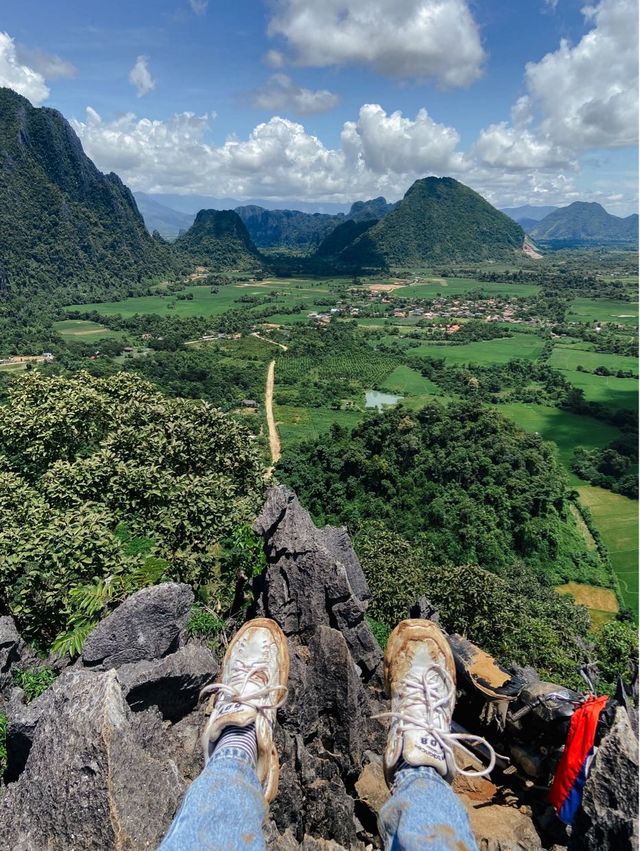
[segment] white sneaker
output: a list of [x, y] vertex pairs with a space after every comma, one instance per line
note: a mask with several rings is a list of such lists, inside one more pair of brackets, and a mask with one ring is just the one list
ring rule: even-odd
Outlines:
[[268, 802], [272, 800], [277, 791], [279, 772], [279, 759], [273, 740], [273, 730], [277, 709], [286, 702], [289, 667], [289, 657], [286, 639], [280, 627], [275, 621], [265, 618], [256, 618], [246, 623], [237, 633], [227, 648], [222, 667], [221, 682], [204, 688], [203, 692], [214, 692], [210, 717], [202, 737], [206, 760], [210, 757], [221, 734], [230, 726], [243, 728], [255, 723], [257, 746], [256, 772]]
[[[446, 637], [435, 623], [427, 620], [410, 619], [401, 622], [394, 630], [388, 640], [384, 659], [385, 681], [391, 700], [391, 710], [373, 717], [391, 719], [384, 757], [384, 770], [387, 783], [390, 787], [399, 765], [432, 767], [450, 782], [457, 772], [469, 776], [486, 776], [495, 766], [495, 753], [484, 738], [470, 734], [456, 734], [451, 732], [452, 717], [455, 704], [455, 662]], [[490, 766], [479, 771], [464, 769], [457, 764], [454, 749], [458, 747], [475, 758], [461, 740], [465, 740], [470, 744], [479, 744], [490, 753]]]

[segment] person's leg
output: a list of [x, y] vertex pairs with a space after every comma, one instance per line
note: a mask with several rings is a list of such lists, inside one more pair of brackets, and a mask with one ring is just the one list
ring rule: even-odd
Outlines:
[[262, 825], [266, 810], [264, 794], [252, 763], [245, 754], [237, 749], [223, 748], [215, 752], [200, 775], [190, 786], [169, 830], [158, 851], [246, 851], [263, 851]]
[[379, 816], [379, 827], [386, 851], [418, 851], [418, 849], [474, 851], [476, 843], [470, 828], [466, 810], [450, 786], [434, 768], [424, 766], [401, 770], [396, 774], [392, 794], [383, 807]]
[[222, 666], [221, 681], [206, 689], [216, 695], [209, 720], [203, 735], [205, 767], [202, 773], [191, 785], [160, 847], [160, 851], [261, 851], [265, 847], [262, 835], [262, 827], [267, 805], [277, 793], [279, 762], [272, 735], [277, 709], [286, 700], [289, 660], [286, 639], [279, 626], [271, 619], [257, 618], [244, 625], [228, 646]]
[[[476, 736], [451, 733], [451, 724], [455, 700], [455, 663], [447, 639], [438, 626], [429, 620], [404, 620], [389, 637], [384, 658], [385, 681], [391, 700], [391, 710], [378, 716], [391, 720], [384, 756], [384, 773], [393, 794], [380, 811], [379, 828], [387, 851], [448, 851], [472, 851], [476, 846], [465, 809], [448, 784], [458, 772], [471, 776], [484, 776], [491, 771], [495, 762], [495, 754], [486, 741]], [[467, 750], [462, 741], [484, 744], [490, 755], [490, 766], [480, 771], [463, 770], [456, 764], [455, 747]]]

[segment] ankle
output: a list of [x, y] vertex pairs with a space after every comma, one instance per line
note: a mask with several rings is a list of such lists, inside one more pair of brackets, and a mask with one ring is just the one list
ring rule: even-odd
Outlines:
[[257, 741], [255, 723], [252, 723], [245, 727], [230, 726], [225, 729], [213, 746], [210, 752], [209, 757], [226, 755], [244, 758], [255, 767], [257, 763]]

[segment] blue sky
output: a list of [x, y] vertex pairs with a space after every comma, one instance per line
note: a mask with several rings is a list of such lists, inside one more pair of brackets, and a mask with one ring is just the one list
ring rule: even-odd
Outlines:
[[614, 213], [627, 214], [635, 210], [637, 194], [637, 12], [634, 0], [603, 0], [588, 8], [573, 0], [321, 0], [146, 0], [74, 1], [4, 0], [0, 21], [0, 84], [13, 86], [36, 104], [56, 107], [72, 122], [88, 152], [102, 170], [116, 170], [134, 190], [285, 199], [346, 201], [378, 194], [399, 198], [414, 179], [429, 174], [452, 174], [500, 205], [569, 203], [573, 200], [598, 200]]

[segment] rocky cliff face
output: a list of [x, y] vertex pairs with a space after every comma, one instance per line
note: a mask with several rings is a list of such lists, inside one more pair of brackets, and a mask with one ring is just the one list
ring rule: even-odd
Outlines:
[[[197, 700], [201, 688], [217, 676], [219, 661], [202, 643], [187, 639], [186, 626], [193, 595], [188, 586], [169, 583], [137, 592], [104, 620], [87, 639], [83, 657], [64, 671], [43, 695], [27, 705], [22, 690], [12, 686], [11, 669], [34, 663], [10, 618], [0, 618], [0, 710], [8, 714], [8, 785], [0, 801], [0, 847], [27, 851], [83, 849], [155, 849], [170, 823], [184, 791], [203, 766], [199, 739], [207, 708]], [[385, 707], [381, 676], [382, 652], [365, 618], [368, 586], [345, 530], [317, 529], [292, 493], [281, 487], [272, 489], [254, 527], [263, 538], [269, 566], [257, 582], [254, 613], [276, 618], [289, 639], [291, 664], [288, 702], [279, 712], [276, 739], [281, 758], [280, 788], [265, 829], [270, 849], [320, 851], [380, 848], [375, 818], [387, 795], [380, 761], [386, 730], [371, 716]], [[637, 747], [626, 714], [620, 715], [601, 749], [588, 785], [577, 848], [633, 848], [633, 802], [637, 797]], [[469, 811], [480, 847], [492, 851], [550, 848], [559, 836], [542, 831], [544, 808], [529, 803], [506, 773], [497, 784], [488, 780], [458, 781], [456, 787]]]
[[0, 290], [9, 278], [13, 290], [38, 290], [66, 285], [96, 291], [124, 280], [131, 284], [170, 268], [169, 252], [150, 238], [130, 191], [115, 174], [102, 174], [85, 154], [77, 135], [59, 112], [48, 108], [34, 108], [28, 100], [10, 89], [0, 87], [0, 255], [4, 271], [0, 276]]

